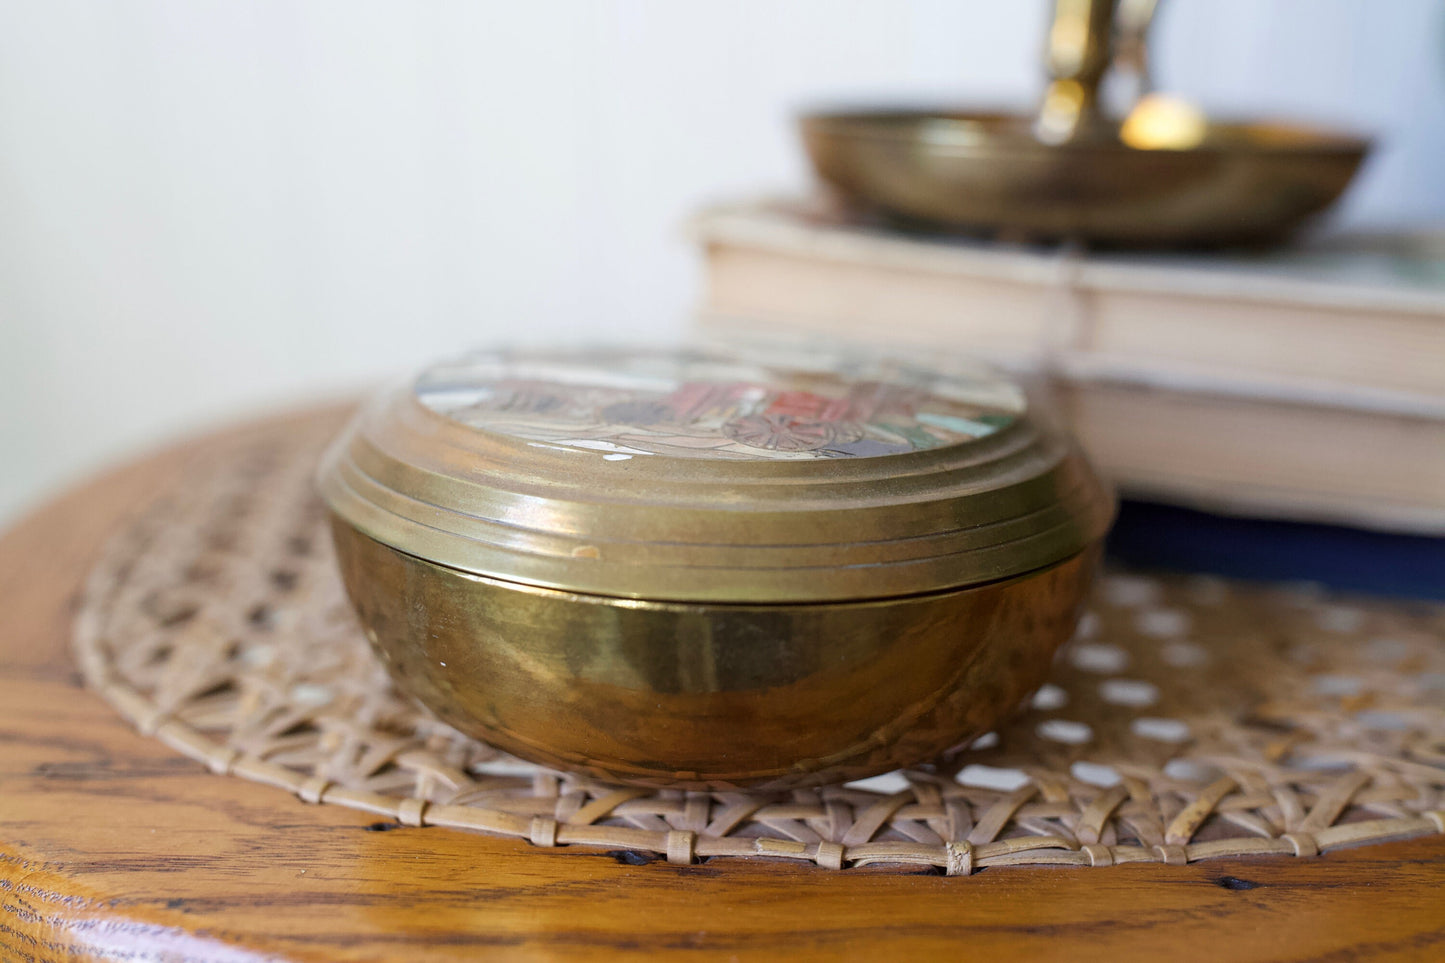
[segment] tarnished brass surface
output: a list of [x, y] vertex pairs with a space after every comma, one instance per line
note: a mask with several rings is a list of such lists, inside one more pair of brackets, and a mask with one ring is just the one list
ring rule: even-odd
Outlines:
[[1274, 124], [1209, 124], [1199, 145], [1185, 149], [1137, 149], [1115, 139], [1046, 144], [1034, 136], [1034, 117], [1015, 115], [900, 110], [814, 114], [800, 121], [804, 144], [821, 178], [857, 206], [929, 225], [1008, 234], [1029, 239], [1075, 238], [1109, 244], [1174, 246], [1255, 243], [1279, 239], [1334, 201], [1351, 181], [1369, 146], [1363, 139], [1303, 127]]
[[887, 600], [815, 604], [767, 605], [662, 603], [553, 591], [460, 572], [395, 551], [334, 518], [333, 529], [345, 583], [376, 649], [399, 685], [454, 726], [528, 760], [606, 778], [654, 785], [786, 787], [857, 778], [929, 760], [987, 730], [1044, 681], [1054, 651], [1072, 631], [1094, 561], [1092, 549], [1039, 572], [969, 588]]

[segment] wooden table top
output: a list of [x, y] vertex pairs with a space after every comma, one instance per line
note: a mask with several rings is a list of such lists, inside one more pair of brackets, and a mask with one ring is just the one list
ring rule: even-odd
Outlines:
[[1220, 860], [1179, 867], [1145, 864], [1093, 869], [999, 869], [953, 878], [862, 869], [836, 872], [788, 863], [726, 861], [683, 867], [660, 861], [637, 866], [591, 850], [535, 850], [529, 844], [433, 828], [378, 831], [373, 818], [336, 807], [310, 806], [276, 789], [216, 775], [129, 729], [100, 698], [83, 689], [68, 650], [70, 613], [81, 581], [107, 535], [139, 508], [185, 457], [212, 442], [202, 439], [114, 471], [35, 512], [0, 539], [0, 960], [92, 959], [189, 961], [537, 959], [644, 955], [729, 959], [754, 957], [904, 959], [960, 950], [984, 958], [1288, 960], [1445, 960], [1445, 835], [1315, 857]]

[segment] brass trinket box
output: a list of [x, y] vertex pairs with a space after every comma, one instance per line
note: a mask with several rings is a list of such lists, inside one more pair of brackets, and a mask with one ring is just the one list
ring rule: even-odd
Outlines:
[[686, 349], [486, 352], [434, 367], [367, 406], [328, 453], [320, 473], [345, 584], [371, 640], [399, 686], [459, 729], [528, 760], [613, 780], [694, 787], [793, 786], [859, 778], [928, 760], [966, 743], [1016, 707], [1043, 681], [1055, 649], [1070, 636], [1113, 505], [1077, 450], [1017, 385], [987, 371], [953, 364], [942, 370], [845, 354]]

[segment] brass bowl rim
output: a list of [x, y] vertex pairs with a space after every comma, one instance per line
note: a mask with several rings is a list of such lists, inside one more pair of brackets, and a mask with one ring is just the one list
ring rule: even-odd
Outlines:
[[1099, 155], [1152, 157], [1237, 156], [1271, 156], [1292, 157], [1323, 154], [1362, 157], [1372, 149], [1374, 139], [1362, 132], [1309, 123], [1266, 120], [1209, 119], [1205, 142], [1189, 148], [1138, 149], [1119, 142], [1072, 142], [1051, 146], [1028, 135], [1033, 119], [1030, 115], [1008, 111], [893, 106], [808, 110], [797, 118], [804, 131], [832, 137], [917, 142], [921, 124], [958, 128], [960, 135], [968, 124], [1000, 125], [967, 133], [968, 142], [928, 141], [929, 151], [957, 153], [1057, 156]]

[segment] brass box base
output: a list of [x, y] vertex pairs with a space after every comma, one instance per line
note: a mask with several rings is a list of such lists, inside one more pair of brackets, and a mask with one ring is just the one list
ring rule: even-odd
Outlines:
[[768, 605], [656, 602], [577, 594], [464, 573], [393, 550], [333, 517], [333, 532], [345, 584], [375, 649], [401, 687], [459, 730], [527, 760], [604, 779], [654, 786], [787, 788], [856, 779], [924, 762], [962, 747], [1016, 708], [1046, 679], [1054, 652], [1072, 633], [1096, 559], [1093, 548], [1035, 573], [972, 587], [887, 600]]

